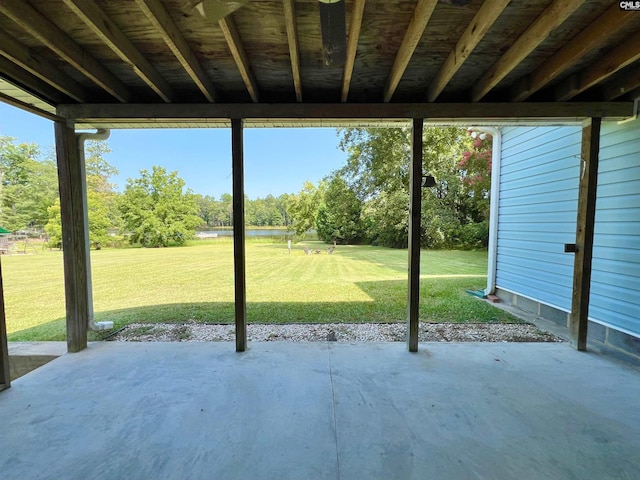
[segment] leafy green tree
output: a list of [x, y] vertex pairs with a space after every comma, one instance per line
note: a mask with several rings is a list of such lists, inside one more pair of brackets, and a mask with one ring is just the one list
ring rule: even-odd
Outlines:
[[488, 225], [489, 220], [492, 161], [492, 137], [488, 134], [478, 134], [474, 132], [467, 132], [474, 139], [467, 150], [463, 152], [462, 157], [457, 164], [462, 180], [462, 188], [466, 198], [466, 210], [468, 217], [468, 221], [464, 223], [459, 232], [459, 241], [467, 247], [484, 247], [488, 246], [489, 229]]
[[171, 242], [179, 245], [184, 244], [186, 240], [195, 237], [195, 228], [203, 222], [197, 215], [198, 209], [193, 193], [189, 190], [185, 190], [185, 183], [175, 172], [167, 173], [166, 169], [154, 165], [151, 172], [145, 169], [140, 171], [140, 178], [128, 180], [120, 204], [120, 209], [123, 219], [124, 229], [130, 233], [130, 241], [146, 247], [167, 247]]
[[[392, 129], [372, 128], [368, 129], [345, 129], [340, 131], [342, 149], [349, 154], [347, 164], [337, 172], [351, 186], [362, 203], [368, 236], [373, 243], [395, 247], [406, 247], [408, 237], [409, 169], [411, 156], [410, 143], [411, 130], [407, 128]], [[423, 133], [423, 172], [433, 174], [436, 179], [436, 187], [422, 190], [423, 209], [421, 242], [424, 247], [437, 248], [457, 246], [464, 246], [465, 226], [475, 222], [470, 192], [464, 188], [458, 163], [464, 151], [469, 148], [471, 140], [463, 128], [426, 128]]]
[[107, 240], [107, 228], [120, 228], [122, 223], [121, 215], [118, 206], [118, 194], [115, 190], [115, 185], [110, 181], [113, 176], [119, 173], [117, 168], [109, 163], [104, 157], [111, 152], [106, 141], [88, 141], [86, 145], [85, 168], [87, 183], [87, 195], [89, 218], [89, 223], [91, 242], [96, 246], [105, 244]]
[[34, 144], [16, 144], [14, 138], [8, 137], [0, 137], [0, 223], [5, 228], [12, 231], [22, 230], [34, 227], [41, 227], [47, 222], [48, 216], [47, 208], [54, 203], [58, 189], [56, 164], [50, 159], [41, 159], [38, 146]]
[[[90, 242], [93, 247], [99, 249], [109, 241], [108, 228], [120, 226], [121, 220], [117, 204], [117, 194], [114, 190], [115, 186], [109, 181], [110, 177], [117, 174], [118, 170], [102, 157], [111, 152], [106, 142], [89, 141], [86, 146], [85, 165], [88, 211], [89, 233]], [[48, 221], [45, 228], [51, 246], [60, 246], [62, 240], [61, 235], [62, 231], [61, 226], [60, 201], [56, 198], [55, 203], [48, 208]]]
[[372, 244], [375, 245], [387, 246], [393, 248], [406, 248], [408, 244], [408, 217], [409, 213], [408, 202], [409, 197], [407, 189], [404, 186], [399, 188], [381, 191], [380, 194], [370, 199], [365, 205], [363, 209], [363, 216], [366, 220], [366, 234]]
[[215, 226], [215, 215], [217, 204], [218, 202], [212, 197], [208, 195], [204, 196], [200, 194], [195, 194], [194, 199], [198, 207], [198, 215], [201, 219], [203, 224], [209, 227]]
[[275, 204], [278, 211], [282, 220], [282, 225], [288, 227], [291, 225], [291, 220], [290, 215], [288, 209], [289, 204], [291, 195], [289, 194], [282, 194], [276, 198]]
[[362, 204], [354, 191], [341, 176], [335, 175], [328, 181], [323, 203], [319, 206], [316, 224], [319, 238], [327, 242], [335, 242], [343, 244], [354, 243], [359, 243], [362, 239], [364, 232], [364, 228], [361, 216], [362, 210]]
[[325, 182], [320, 182], [317, 188], [312, 182], [304, 181], [302, 190], [298, 194], [290, 196], [288, 208], [292, 221], [291, 226], [296, 235], [303, 238], [307, 231], [316, 228], [317, 217], [319, 209], [324, 200], [324, 195], [326, 187]]
[[231, 226], [233, 218], [233, 199], [231, 194], [226, 193], [221, 195], [216, 215], [220, 226]]
[[54, 248], [62, 248], [62, 232], [61, 219], [60, 202], [58, 198], [53, 205], [48, 208], [48, 213], [49, 219], [44, 228], [48, 238], [49, 247]]

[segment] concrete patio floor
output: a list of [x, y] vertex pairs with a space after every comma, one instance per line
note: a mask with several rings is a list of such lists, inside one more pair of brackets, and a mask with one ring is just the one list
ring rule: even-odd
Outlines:
[[0, 479], [28, 479], [374, 479], [631, 479], [640, 476], [640, 370], [593, 354], [576, 352], [566, 344], [510, 344], [500, 343], [420, 344], [420, 354], [409, 354], [402, 343], [371, 344], [283, 343], [252, 343], [248, 352], [236, 354], [231, 343], [99, 343], [80, 353], [63, 356], [15, 381], [12, 388], [0, 394]]

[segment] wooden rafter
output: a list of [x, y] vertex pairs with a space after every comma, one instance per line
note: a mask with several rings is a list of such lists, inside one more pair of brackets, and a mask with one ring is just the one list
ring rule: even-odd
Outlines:
[[63, 121], [64, 119], [44, 110], [41, 109], [33, 105], [9, 96], [2, 92], [0, 92], [0, 101], [33, 114], [37, 115], [48, 120], [55, 121]]
[[63, 0], [66, 5], [115, 53], [125, 62], [131, 65], [136, 74], [157, 94], [166, 102], [171, 102], [173, 98], [173, 93], [171, 88], [146, 58], [132, 43], [120, 29], [93, 0]]
[[473, 51], [511, 0], [486, 0], [476, 14], [450, 54], [430, 84], [427, 91], [427, 97], [429, 102], [433, 102], [440, 94], [447, 84]]
[[417, 4], [410, 22], [408, 26], [397, 54], [385, 87], [384, 94], [384, 102], [389, 102], [393, 95], [419, 42], [430, 19], [438, 0], [418, 0]]
[[[10, 83], [19, 87], [26, 89], [47, 102], [51, 103], [53, 102], [58, 103], [65, 102], [66, 95], [48, 81], [44, 81], [41, 76], [37, 76], [10, 60], [6, 58], [0, 53], [0, 76]], [[6, 44], [3, 40], [3, 35], [0, 31], [0, 52], [2, 52]]]
[[216, 97], [215, 89], [211, 81], [180, 31], [171, 17], [165, 8], [159, 0], [136, 0], [137, 4], [162, 37], [167, 45], [176, 57], [182, 66], [209, 102], [214, 102]]
[[634, 62], [640, 58], [640, 32], [637, 33], [626, 39], [617, 47], [603, 57], [598, 58], [597, 62], [585, 70], [574, 75], [556, 87], [556, 101], [565, 101], [570, 99], [582, 92], [606, 79], [618, 71]]
[[253, 102], [258, 102], [259, 98], [257, 84], [253, 75], [245, 49], [234, 21], [231, 14], [218, 21], [227, 43], [251, 98]]
[[283, 4], [286, 28], [289, 48], [290, 58], [296, 98], [298, 102], [302, 102], [302, 87], [300, 69], [299, 46], [298, 41], [294, 0], [283, 0]]
[[348, 33], [348, 39], [345, 64], [344, 69], [341, 96], [341, 101], [346, 102], [347, 101], [355, 60], [362, 22], [365, 4], [366, 0], [354, 0], [352, 7], [351, 21]]
[[539, 45], [545, 40], [552, 31], [560, 25], [583, 4], [585, 0], [554, 0], [534, 21], [524, 33], [518, 38], [501, 58], [492, 66], [476, 84], [472, 91], [472, 101], [476, 102], [480, 100], [505, 77], [525, 58]]
[[512, 101], [523, 101], [549, 83], [564, 71], [574, 65], [587, 54], [605, 45], [611, 36], [637, 18], [634, 15], [621, 11], [619, 5], [615, 3], [593, 22], [567, 43], [559, 50], [531, 73], [524, 81], [519, 83], [512, 93]]
[[[26, 85], [34, 85], [26, 74], [27, 72], [57, 91], [61, 92], [77, 101], [82, 102], [87, 100], [88, 96], [82, 87], [64, 73], [37, 55], [29, 48], [25, 46], [5, 32], [0, 31], [0, 55], [25, 71], [21, 76], [19, 70], [13, 69], [13, 75], [15, 80]], [[36, 89], [36, 91], [44, 91], [41, 89]]]
[[0, 5], [0, 12], [9, 17], [22, 28], [43, 43], [46, 47], [53, 51], [80, 72], [120, 101], [125, 102], [130, 101], [130, 93], [125, 85], [96, 59], [83, 49], [54, 24], [27, 3], [21, 0], [1, 0]]
[[625, 71], [622, 75], [603, 87], [603, 95], [606, 100], [613, 100], [640, 87], [640, 67], [636, 67], [629, 71]]

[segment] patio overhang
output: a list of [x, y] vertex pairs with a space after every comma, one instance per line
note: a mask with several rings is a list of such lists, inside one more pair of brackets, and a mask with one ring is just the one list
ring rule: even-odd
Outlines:
[[[253, 0], [212, 18], [209, 7], [198, 8], [193, 0], [0, 0], [0, 100], [55, 121], [66, 271], [67, 315], [70, 352], [86, 347], [90, 271], [86, 241], [86, 204], [82, 190], [82, 164], [75, 130], [87, 128], [189, 128], [232, 127], [234, 194], [242, 195], [242, 128], [257, 126], [412, 126], [414, 133], [424, 125], [463, 122], [475, 124], [588, 122], [583, 151], [586, 161], [597, 163], [597, 147], [591, 141], [601, 120], [622, 120], [636, 115], [634, 101], [640, 89], [640, 27], [637, 12], [625, 11], [626, 3], [607, 0], [547, 0], [539, 2], [510, 2], [505, 0], [437, 1], [340, 0], [346, 32], [332, 30], [329, 35], [344, 52], [344, 57], [330, 53], [325, 35], [331, 29], [316, 0]], [[580, 201], [583, 222], [593, 222], [588, 201]], [[243, 254], [238, 244], [236, 274], [242, 277]], [[582, 272], [589, 272], [588, 256], [576, 258]], [[422, 164], [421, 152], [413, 152], [414, 171]], [[589, 198], [593, 198], [596, 181], [584, 185]], [[233, 218], [237, 229], [244, 223], [241, 211]], [[589, 310], [582, 292], [580, 312]], [[409, 308], [411, 318], [417, 316], [417, 308]], [[408, 262], [416, 264], [416, 249]]]

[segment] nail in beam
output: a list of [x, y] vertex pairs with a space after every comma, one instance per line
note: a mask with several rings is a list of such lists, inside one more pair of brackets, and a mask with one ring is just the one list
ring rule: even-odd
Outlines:
[[572, 305], [569, 321], [570, 343], [580, 351], [585, 351], [587, 346], [587, 336], [593, 244], [595, 221], [600, 137], [601, 118], [592, 118], [583, 125], [582, 133], [581, 162], [576, 233], [576, 250], [574, 262]]
[[235, 309], [235, 320], [236, 352], [244, 352], [247, 347], [246, 291], [245, 268], [245, 238], [244, 199], [243, 119], [231, 119], [232, 137], [233, 219], [234, 265]]
[[413, 119], [410, 186], [409, 229], [409, 275], [407, 333], [407, 343], [409, 352], [418, 352], [418, 347], [420, 284], [420, 251], [421, 229], [421, 201], [422, 165], [423, 161], [422, 154], [422, 146], [423, 118]]
[[75, 129], [62, 122], [55, 122], [55, 135], [62, 227], [63, 263], [64, 267], [66, 313], [67, 345], [69, 352], [77, 352], [86, 348], [89, 312], [88, 263], [89, 259], [88, 230], [88, 221], [85, 197], [83, 193], [84, 183], [84, 169], [81, 161]]

